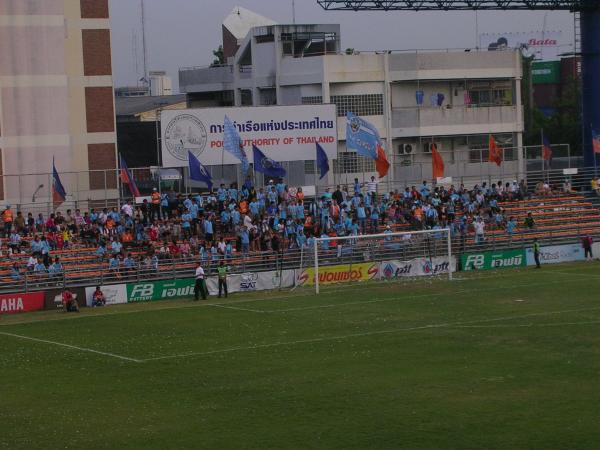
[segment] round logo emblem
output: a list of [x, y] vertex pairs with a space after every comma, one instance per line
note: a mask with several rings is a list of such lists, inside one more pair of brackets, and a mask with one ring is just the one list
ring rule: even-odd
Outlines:
[[167, 125], [163, 141], [168, 152], [175, 158], [182, 161], [188, 161], [188, 151], [191, 151], [195, 156], [199, 156], [204, 150], [207, 142], [207, 134], [205, 126], [199, 119], [192, 115], [188, 114], [183, 114], [177, 116]]
[[350, 121], [351, 132], [356, 133], [360, 130], [361, 124], [360, 126], [360, 121], [358, 117], [352, 117]]
[[261, 162], [262, 167], [265, 169], [271, 169], [275, 167], [275, 164], [273, 160], [269, 158], [263, 158]]

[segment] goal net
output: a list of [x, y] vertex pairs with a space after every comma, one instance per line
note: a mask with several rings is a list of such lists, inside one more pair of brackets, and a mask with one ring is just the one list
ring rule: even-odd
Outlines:
[[309, 249], [304, 251], [297, 281], [299, 285], [314, 285], [315, 291], [319, 294], [320, 286], [328, 284], [374, 280], [403, 280], [420, 277], [446, 277], [451, 280], [456, 267], [456, 261], [452, 254], [451, 237], [449, 228], [407, 232], [385, 232], [380, 234], [336, 237], [322, 237], [314, 239]]

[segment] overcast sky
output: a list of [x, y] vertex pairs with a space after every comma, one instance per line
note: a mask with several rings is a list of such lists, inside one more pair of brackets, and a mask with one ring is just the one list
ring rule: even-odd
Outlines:
[[[144, 0], [146, 12], [146, 29], [149, 70], [166, 70], [173, 79], [175, 90], [178, 86], [178, 68], [189, 66], [206, 66], [212, 62], [212, 50], [221, 43], [221, 22], [238, 5], [254, 11], [279, 23], [292, 23], [292, 0]], [[296, 0], [296, 23], [341, 23], [342, 48], [352, 47], [361, 50], [466, 48], [476, 46], [476, 29], [475, 12], [342, 12], [324, 11], [317, 5], [316, 0]], [[112, 23], [115, 86], [134, 85], [143, 74], [142, 57], [140, 0], [110, 0]], [[478, 33], [523, 32], [543, 30], [549, 31], [561, 30], [564, 53], [572, 50], [573, 34], [573, 15], [567, 12], [478, 12]]]

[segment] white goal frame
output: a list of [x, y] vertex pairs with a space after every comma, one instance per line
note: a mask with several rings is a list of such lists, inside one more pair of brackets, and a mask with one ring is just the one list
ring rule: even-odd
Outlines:
[[[314, 282], [316, 295], [320, 293], [319, 276], [319, 244], [323, 242], [336, 241], [361, 240], [382, 239], [398, 236], [429, 234], [435, 234], [444, 233], [446, 236], [447, 249], [449, 261], [452, 261], [452, 240], [450, 230], [449, 228], [442, 228], [444, 229], [430, 230], [410, 231], [386, 233], [356, 235], [333, 237], [314, 237], [314, 274], [315, 278]], [[452, 264], [449, 264], [448, 275], [450, 281], [453, 281], [453, 275]]]

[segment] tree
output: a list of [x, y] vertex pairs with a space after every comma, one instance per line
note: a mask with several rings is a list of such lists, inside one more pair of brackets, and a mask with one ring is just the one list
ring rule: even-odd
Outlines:
[[224, 46], [220, 45], [219, 46], [216, 50], [213, 50], [213, 55], [215, 58], [212, 63], [210, 67], [216, 66], [223, 65], [225, 64], [225, 60], [223, 47]]
[[[570, 80], [562, 86], [560, 95], [553, 106], [556, 112], [550, 117], [546, 115], [532, 103], [531, 82], [530, 70], [533, 59], [523, 57], [523, 81], [522, 88], [525, 117], [525, 131], [523, 135], [525, 145], [541, 146], [541, 135], [542, 131], [552, 144], [569, 144], [571, 149], [571, 155], [582, 155], [581, 144], [581, 100], [580, 81], [577, 77]], [[562, 151], [558, 156], [567, 156]]]

